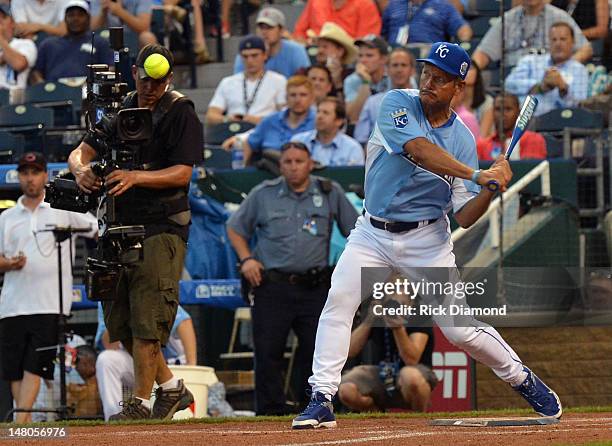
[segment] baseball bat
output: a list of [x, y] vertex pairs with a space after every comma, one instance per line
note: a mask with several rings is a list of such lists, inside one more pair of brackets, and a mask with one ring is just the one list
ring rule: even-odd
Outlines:
[[[512, 134], [510, 143], [504, 156], [507, 161], [509, 159], [516, 145], [524, 134], [537, 107], [538, 103], [537, 98], [529, 94], [525, 99], [516, 121]], [[490, 191], [495, 192], [499, 189], [499, 184], [493, 180], [487, 184], [487, 187]]]

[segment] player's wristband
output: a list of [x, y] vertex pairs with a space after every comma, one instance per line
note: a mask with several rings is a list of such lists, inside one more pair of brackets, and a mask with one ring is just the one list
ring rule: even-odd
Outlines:
[[248, 260], [253, 260], [256, 258], [252, 256], [248, 256], [240, 260], [239, 265], [240, 263], [240, 266], [244, 265]]
[[478, 184], [479, 176], [480, 178], [481, 170], [479, 169], [475, 169], [473, 173], [471, 179], [471, 181], [477, 184]]

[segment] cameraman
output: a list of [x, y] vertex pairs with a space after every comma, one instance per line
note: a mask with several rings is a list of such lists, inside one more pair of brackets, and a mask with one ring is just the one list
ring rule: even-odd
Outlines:
[[[201, 161], [203, 144], [202, 127], [195, 112], [193, 103], [178, 92], [168, 91], [172, 81], [173, 57], [165, 47], [155, 44], [141, 49], [131, 70], [136, 82], [136, 91], [128, 94], [123, 103], [123, 108], [143, 107], [151, 110], [153, 115], [153, 136], [139, 151], [133, 170], [115, 170], [101, 179], [91, 169], [91, 161], [105, 152], [99, 136], [90, 133], [69, 157], [69, 166], [80, 188], [87, 193], [97, 191], [104, 185], [109, 196], [115, 197], [116, 219], [121, 225], [145, 225], [144, 260], [124, 271], [119, 287], [119, 299], [103, 302], [104, 317], [111, 343], [120, 340], [133, 357], [135, 376], [134, 399], [124, 403], [122, 412], [111, 416], [111, 420], [151, 418], [171, 419], [175, 411], [185, 409], [193, 400], [193, 396], [168, 368], [161, 353], [161, 346], [167, 343], [178, 307], [178, 281], [182, 271], [190, 219], [189, 204], [187, 195], [193, 165]], [[149, 400], [154, 380], [163, 390], [152, 408]], [[168, 68], [156, 73], [143, 68], [155, 64]]]

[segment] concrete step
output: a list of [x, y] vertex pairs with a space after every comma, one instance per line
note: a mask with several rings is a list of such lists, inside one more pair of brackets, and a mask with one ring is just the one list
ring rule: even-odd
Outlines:
[[290, 32], [294, 32], [295, 25], [305, 6], [305, 3], [299, 2], [293, 2], [295, 3], [276, 4], [270, 5], [276, 8], [283, 12], [286, 18], [286, 27]]
[[[216, 88], [221, 80], [225, 77], [233, 73], [233, 65], [229, 63], [209, 63], [211, 64], [199, 65], [196, 66], [197, 80], [197, 88]], [[180, 65], [176, 67], [174, 71], [174, 82], [177, 89], [181, 89], [190, 88], [191, 73], [189, 66]]]
[[[218, 52], [218, 47], [217, 38], [207, 38], [207, 44], [211, 57], [218, 62], [228, 62], [233, 64], [235, 57], [238, 53], [239, 44], [243, 37], [244, 36], [234, 35], [226, 39], [222, 39], [223, 45], [223, 53], [224, 59], [221, 61]], [[254, 30], [253, 25], [250, 29]]]
[[197, 89], [180, 89], [179, 91], [184, 94], [188, 96], [194, 103], [197, 112], [199, 117], [203, 120], [205, 114], [209, 103], [211, 99], [214, 94], [215, 88], [199, 88]]

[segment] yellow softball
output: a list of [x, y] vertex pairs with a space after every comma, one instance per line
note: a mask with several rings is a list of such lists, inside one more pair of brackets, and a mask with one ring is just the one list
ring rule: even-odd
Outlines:
[[144, 66], [145, 71], [148, 76], [154, 79], [160, 79], [164, 77], [168, 74], [170, 67], [169, 63], [166, 57], [158, 53], [155, 53], [150, 55], [145, 59]]

